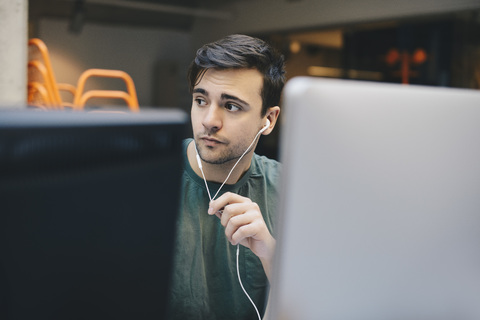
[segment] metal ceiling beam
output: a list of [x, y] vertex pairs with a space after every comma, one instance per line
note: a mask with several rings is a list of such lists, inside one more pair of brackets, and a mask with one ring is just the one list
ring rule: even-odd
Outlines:
[[224, 20], [231, 19], [233, 16], [231, 12], [205, 9], [200, 9], [176, 6], [160, 4], [133, 1], [119, 0], [85, 0], [85, 4], [95, 4], [134, 9], [139, 10], [151, 11], [163, 13], [167, 13], [185, 15], [197, 17], [202, 18], [208, 18]]

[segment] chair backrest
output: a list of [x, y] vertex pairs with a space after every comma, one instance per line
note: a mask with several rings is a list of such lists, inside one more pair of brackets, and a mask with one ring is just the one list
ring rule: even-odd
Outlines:
[[[29, 77], [28, 82], [38, 82], [38, 84], [30, 87], [33, 88], [38, 88], [43, 83], [49, 97], [48, 106], [54, 108], [63, 108], [63, 105], [51, 63], [48, 49], [44, 42], [36, 37], [28, 40], [29, 52], [29, 60], [28, 64], [29, 70]], [[36, 58], [32, 51], [34, 47], [40, 54], [40, 59]], [[41, 79], [35, 78], [33, 75], [34, 71], [41, 75]], [[29, 94], [29, 98], [33, 98], [33, 94]], [[29, 101], [29, 103], [34, 101]]]
[[[139, 111], [139, 107], [138, 100], [134, 83], [129, 74], [120, 70], [96, 69], [88, 69], [82, 73], [78, 81], [74, 102], [74, 109], [83, 109], [87, 100], [95, 97], [100, 98], [114, 98], [123, 99], [127, 104], [131, 111]], [[115, 78], [123, 80], [126, 85], [127, 91], [113, 90], [88, 90], [84, 92], [86, 81], [92, 77]]]
[[[27, 100], [30, 105], [39, 106], [49, 109], [62, 109], [67, 106], [77, 110], [83, 109], [87, 101], [92, 98], [106, 98], [121, 99], [125, 101], [131, 111], [139, 111], [139, 106], [135, 86], [132, 79], [126, 72], [119, 70], [97, 69], [89, 69], [83, 72], [78, 80], [77, 87], [71, 84], [57, 83], [53, 70], [48, 49], [45, 43], [41, 39], [33, 38], [28, 41], [29, 50], [28, 73], [28, 95]], [[125, 81], [127, 91], [113, 90], [89, 90], [84, 93], [86, 81], [92, 77], [115, 78]], [[69, 92], [72, 96], [72, 102], [67, 102], [63, 101], [59, 91], [64, 91]]]

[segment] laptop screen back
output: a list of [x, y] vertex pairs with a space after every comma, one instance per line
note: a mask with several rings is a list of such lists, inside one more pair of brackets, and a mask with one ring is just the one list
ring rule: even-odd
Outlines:
[[281, 152], [284, 167], [280, 229], [274, 282], [272, 286], [272, 319], [405, 319], [480, 319], [480, 180], [480, 91], [398, 85], [325, 79], [297, 78], [288, 83], [285, 90], [285, 125], [282, 137]]

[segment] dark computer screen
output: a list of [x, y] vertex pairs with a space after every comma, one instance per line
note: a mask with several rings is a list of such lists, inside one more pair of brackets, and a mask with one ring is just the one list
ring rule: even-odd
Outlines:
[[0, 111], [0, 319], [161, 319], [165, 311], [180, 186], [181, 158], [181, 141], [185, 136], [189, 116], [178, 110], [160, 110], [136, 113], [39, 112], [27, 111]]

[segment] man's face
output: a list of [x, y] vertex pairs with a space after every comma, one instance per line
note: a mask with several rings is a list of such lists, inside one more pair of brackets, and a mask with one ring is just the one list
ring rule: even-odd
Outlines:
[[199, 82], [193, 89], [193, 99], [191, 113], [193, 132], [199, 155], [203, 161], [213, 164], [223, 164], [233, 160], [237, 160], [246, 150], [264, 123], [261, 117], [262, 100], [260, 95], [263, 84], [263, 78], [259, 71], [252, 69], [232, 69], [224, 70], [208, 69]]

